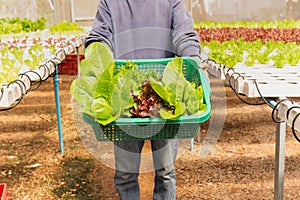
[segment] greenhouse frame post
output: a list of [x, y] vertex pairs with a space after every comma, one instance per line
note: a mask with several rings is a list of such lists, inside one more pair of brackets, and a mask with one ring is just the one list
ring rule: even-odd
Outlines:
[[58, 69], [58, 65], [56, 65], [54, 79], [55, 94], [56, 108], [57, 118], [58, 128], [59, 140], [60, 152], [64, 154], [63, 136], [62, 131], [61, 114], [60, 104], [59, 87], [59, 80]]
[[79, 78], [80, 74], [80, 67], [79, 69], [80, 64], [80, 60], [79, 47], [76, 47], [76, 51], [77, 61], [77, 67], [78, 65], [77, 70], [77, 75]]

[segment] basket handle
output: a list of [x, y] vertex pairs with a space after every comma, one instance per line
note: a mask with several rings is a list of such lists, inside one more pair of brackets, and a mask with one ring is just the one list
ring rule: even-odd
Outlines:
[[185, 62], [189, 62], [192, 66], [194, 66], [199, 73], [198, 73], [200, 77], [198, 77], [201, 82], [202, 86], [206, 93], [207, 92], [211, 97], [211, 94], [210, 81], [207, 75], [207, 74], [202, 68], [198, 67], [200, 64], [200, 60], [192, 57], [183, 57], [183, 61]]
[[199, 68], [198, 70], [200, 71], [201, 83], [203, 88], [209, 95], [210, 97], [212, 93], [210, 86], [210, 81], [208, 77], [207, 73], [206, 73], [201, 69]]

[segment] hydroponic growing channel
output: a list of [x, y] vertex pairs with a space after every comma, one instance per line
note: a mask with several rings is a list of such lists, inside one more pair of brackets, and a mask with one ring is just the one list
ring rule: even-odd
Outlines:
[[[60, 110], [59, 87], [58, 89], [59, 79], [58, 74], [59, 66], [64, 60], [66, 56], [72, 53], [77, 53], [77, 60], [79, 63], [79, 48], [83, 43], [88, 30], [81, 27], [76, 23], [64, 21], [54, 25], [48, 29], [40, 30], [38, 28], [25, 30], [21, 29], [10, 34], [1, 34], [0, 47], [0, 110], [3, 111], [13, 108], [18, 105], [27, 93], [32, 90], [38, 88], [41, 83], [50, 77], [54, 77], [56, 107], [57, 115], [60, 150], [64, 154], [62, 128], [60, 116]], [[38, 24], [41, 29], [44, 27], [40, 24], [44, 22], [43, 20], [32, 24]], [[11, 25], [5, 21], [5, 25], [15, 26], [15, 24]]]
[[[300, 105], [289, 98], [294, 97], [300, 97], [300, 82], [299, 41], [297, 37], [299, 30], [299, 21], [287, 21], [267, 24], [261, 23], [256, 23], [259, 27], [251, 26], [251, 23], [245, 23], [241, 27], [228, 23], [216, 23], [210, 22], [204, 26], [200, 26], [199, 31], [199, 36], [203, 36], [201, 44], [202, 44], [204, 61], [209, 64], [208, 72], [212, 75], [219, 78], [229, 85], [242, 102], [252, 105], [268, 104], [273, 109], [272, 114], [272, 118], [276, 123], [276, 142], [274, 195], [275, 199], [282, 199], [283, 195], [284, 159], [284, 153], [286, 129], [286, 125], [291, 126], [295, 138], [300, 141], [297, 131], [300, 132]], [[261, 102], [253, 104], [248, 99], [258, 98]]]
[[43, 81], [55, 74], [56, 66], [62, 63], [66, 56], [75, 52], [83, 43], [86, 32], [84, 29], [75, 30], [74, 25], [68, 30], [65, 22], [62, 22], [47, 29], [31, 32], [25, 32], [10, 34], [5, 34], [1, 35], [0, 48], [0, 95], [0, 106], [1, 110], [6, 110], [14, 107], [24, 96], [27, 92], [33, 89]]

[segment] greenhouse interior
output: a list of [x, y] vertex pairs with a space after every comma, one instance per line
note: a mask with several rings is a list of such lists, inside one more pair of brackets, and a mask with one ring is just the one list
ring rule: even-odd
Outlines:
[[[125, 171], [129, 183], [133, 173], [139, 199], [155, 199], [159, 195], [161, 199], [200, 200], [289, 199], [300, 200], [300, 4], [299, 0], [170, 0], [166, 3], [152, 0], [120, 0], [116, 1], [102, 0], [0, 0], [0, 178], [0, 200], [39, 200], [74, 199], [83, 200], [114, 199], [133, 199], [122, 197], [117, 187], [118, 158], [122, 158], [120, 149], [126, 152], [123, 160], [132, 161], [134, 155], [138, 162], [136, 171]], [[90, 35], [98, 10], [105, 9], [106, 20], [115, 20], [113, 11], [114, 2], [120, 6], [135, 5], [136, 12], [129, 7], [128, 21], [152, 11], [146, 6], [152, 1], [154, 6], [168, 6], [172, 13], [170, 32], [173, 37], [177, 22], [186, 28], [180, 37], [191, 37], [200, 51], [199, 55], [182, 56], [172, 52], [173, 57], [134, 59], [120, 59], [114, 57], [112, 47], [104, 42], [94, 42], [86, 47], [86, 39]], [[159, 180], [155, 160], [157, 156], [162, 163], [165, 157], [176, 170], [175, 186], [170, 197], [156, 194]], [[167, 34], [146, 24], [140, 29], [158, 31], [134, 38], [138, 31], [121, 32], [140, 45], [165, 41]], [[142, 145], [140, 152], [132, 152], [119, 148], [119, 144]], [[155, 151], [155, 142], [171, 142]], [[162, 15], [153, 10], [153, 19], [147, 19], [148, 24]], [[186, 9], [178, 12], [184, 19], [174, 17], [178, 7]], [[174, 160], [170, 157], [169, 146], [176, 151]], [[119, 36], [110, 29], [113, 38], [117, 41]], [[168, 175], [164, 180], [172, 181]], [[161, 166], [166, 171], [168, 166]], [[162, 46], [169, 45], [167, 41]]]

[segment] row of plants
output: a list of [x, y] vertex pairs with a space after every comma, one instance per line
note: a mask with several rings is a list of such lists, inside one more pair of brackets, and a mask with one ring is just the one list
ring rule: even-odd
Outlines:
[[[33, 20], [26, 18], [22, 19], [18, 17], [13, 18], [7, 17], [5, 18], [0, 18], [0, 35], [3, 34], [13, 34], [20, 33], [24, 34], [25, 33], [32, 32], [41, 31], [47, 28], [46, 25], [47, 20], [43, 17], [36, 19], [38, 20]], [[76, 22], [70, 22], [66, 20], [62, 21], [49, 27], [50, 32], [53, 33], [63, 33], [71, 31], [84, 31], [84, 28], [79, 26]]]
[[[245, 22], [241, 21], [235, 22], [204, 22], [200, 23], [196, 26], [202, 45], [209, 57], [230, 68], [235, 66], [238, 62], [242, 62], [247, 65], [251, 66], [257, 63], [264, 64], [272, 64], [278, 67], [282, 67], [286, 64], [293, 65], [297, 65], [299, 61], [298, 42], [299, 28], [298, 30], [299, 21], [291, 20], [283, 21], [255, 22]], [[29, 29], [24, 28], [27, 32], [1, 35], [0, 46], [0, 54], [1, 74], [0, 81], [6, 83], [11, 81], [18, 76], [18, 71], [25, 68], [31, 70], [43, 64], [47, 58], [51, 58], [55, 53], [59, 49], [69, 45], [76, 40], [77, 36], [86, 31], [76, 23], [72, 22], [63, 21], [50, 27], [47, 31], [38, 31], [30, 32], [30, 30], [42, 29], [45, 22], [42, 18], [35, 22], [41, 26], [31, 26], [36, 28]], [[16, 22], [16, 24], [21, 24], [25, 27], [30, 25], [27, 19], [21, 20], [18, 18], [7, 18], [1, 19], [3, 24]]]
[[212, 21], [207, 21], [195, 22], [194, 27], [196, 28], [194, 29], [205, 28], [209, 29], [212, 28], [238, 28], [242, 27], [247, 28], [266, 28], [264, 29], [273, 28], [300, 28], [300, 20], [290, 19], [286, 19], [284, 20], [276, 20], [256, 21], [245, 21], [239, 20], [241, 21], [224, 22], [216, 21], [218, 22]]
[[78, 25], [78, 23], [74, 22], [70, 22], [66, 20], [63, 21], [59, 23], [55, 24], [49, 28], [50, 32], [50, 33], [54, 34], [59, 33], [69, 33], [80, 32], [84, 32], [85, 30], [84, 28]]
[[[65, 56], [75, 51], [76, 47], [80, 47], [83, 42], [86, 32], [83, 28], [78, 25], [71, 22], [69, 26], [67, 26], [67, 22], [63, 21], [47, 29], [27, 32], [4, 34], [0, 35], [0, 90], [1, 88], [0, 97], [0, 103], [4, 99], [7, 92], [3, 91], [3, 87], [7, 90], [11, 89], [12, 85], [18, 85], [12, 83], [16, 82], [19, 85], [26, 85], [21, 83], [24, 78], [24, 74], [28, 74], [33, 77], [27, 77], [32, 81], [42, 81], [54, 72], [52, 65], [58, 64], [62, 62]], [[69, 27], [69, 30], [65, 28]]]
[[295, 66], [299, 64], [300, 58], [299, 48], [300, 38], [297, 36], [300, 35], [300, 21], [296, 20], [288, 20], [278, 21], [251, 22], [242, 21], [232, 22], [202, 22], [195, 25], [195, 30], [198, 32], [202, 47], [204, 51], [209, 57], [219, 63], [224, 65], [228, 68], [233, 68], [238, 62], [248, 66], [252, 66], [256, 64], [271, 65], [280, 68], [284, 67], [286, 65]]
[[[292, 66], [300, 66], [300, 48], [299, 44], [300, 26], [300, 20], [288, 20], [278, 21], [259, 22], [204, 22], [196, 24], [195, 28], [198, 32], [203, 50], [207, 55], [218, 63], [223, 65], [228, 68], [233, 68], [238, 62], [248, 66], [252, 66], [255, 64], [269, 65], [281, 68], [287, 65]], [[289, 117], [290, 124], [294, 136], [300, 143], [300, 139], [297, 135], [296, 130], [300, 131], [296, 119], [299, 113], [294, 113], [294, 119]], [[280, 112], [288, 117], [289, 109], [286, 115], [284, 114], [287, 112]], [[291, 100], [287, 99], [294, 105], [296, 104]], [[287, 106], [283, 106], [284, 109]]]
[[224, 27], [222, 28], [204, 28], [196, 29], [201, 41], [212, 41], [216, 40], [222, 42], [230, 40], [237, 40], [242, 38], [243, 40], [248, 41], [262, 40], [264, 42], [271, 40], [275, 41], [294, 42], [300, 43], [300, 37], [299, 39], [300, 29], [298, 28], [260, 28], [262, 27], [256, 28], [247, 28], [243, 27], [235, 28]]
[[[50, 60], [56, 57], [57, 52], [63, 49], [67, 54], [69, 50], [64, 50], [64, 48], [73, 45], [73, 51], [75, 50], [75, 46], [79, 46], [76, 43], [78, 39], [80, 43], [83, 41], [78, 38], [74, 38], [60, 37], [61, 38], [44, 41], [41, 40], [40, 42], [34, 44], [30, 43], [21, 43], [22, 49], [18, 45], [9, 48], [7, 45], [0, 49], [0, 83], [4, 84], [9, 83], [17, 79], [19, 75], [27, 71], [36, 70]], [[50, 45], [53, 43], [47, 43], [52, 40], [55, 41], [55, 45]]]
[[22, 19], [18, 17], [12, 18], [7, 17], [5, 18], [0, 18], [0, 34], [7, 34], [16, 33], [27, 32], [31, 32], [39, 30], [44, 30], [46, 27], [46, 19], [42, 17], [43, 18], [38, 18], [37, 20], [33, 20], [26, 18]]
[[291, 42], [287, 43], [282, 41], [275, 41], [271, 40], [264, 42], [261, 40], [256, 40], [252, 42], [246, 41], [242, 39], [236, 40], [230, 40], [222, 42], [216, 41], [206, 41], [200, 42], [204, 52], [208, 55], [208, 57], [214, 60], [218, 63], [223, 64], [228, 68], [232, 68], [238, 63], [242, 63], [248, 66], [252, 66], [255, 64], [272, 65], [281, 68], [286, 65], [295, 66], [299, 64], [300, 58], [300, 46], [295, 42]]

